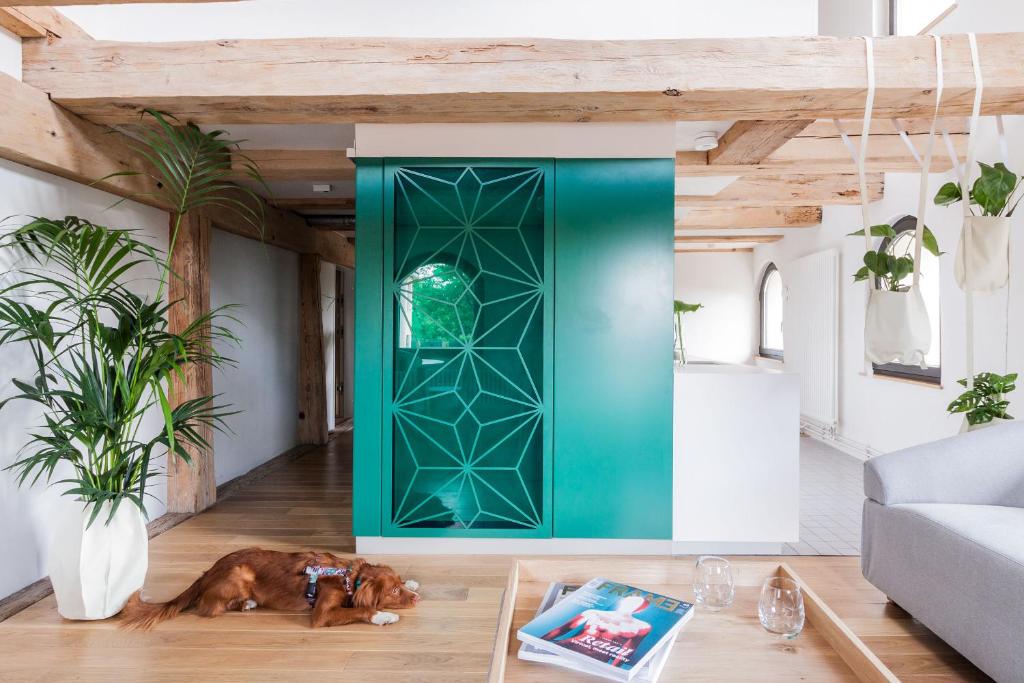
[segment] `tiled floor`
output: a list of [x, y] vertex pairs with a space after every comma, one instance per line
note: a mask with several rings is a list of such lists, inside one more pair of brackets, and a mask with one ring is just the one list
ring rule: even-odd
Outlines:
[[784, 554], [809, 555], [860, 555], [861, 511], [863, 500], [863, 463], [854, 458], [809, 437], [801, 437], [801, 509], [800, 542], [784, 546]]

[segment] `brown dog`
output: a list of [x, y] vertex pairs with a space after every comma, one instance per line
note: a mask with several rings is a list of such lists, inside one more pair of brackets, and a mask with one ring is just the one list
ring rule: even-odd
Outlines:
[[[230, 610], [247, 610], [259, 607], [293, 611], [312, 608], [312, 627], [333, 626], [361, 622], [383, 625], [396, 623], [399, 616], [384, 610], [414, 607], [419, 599], [416, 581], [403, 581], [389, 566], [372, 564], [360, 559], [347, 560], [328, 553], [301, 552], [289, 553], [250, 548], [230, 553], [219, 560], [187, 589], [175, 598], [165, 603], [147, 603], [142, 601], [140, 592], [133, 595], [121, 613], [123, 627], [131, 629], [149, 629], [191, 607], [201, 616], [214, 617]], [[311, 590], [309, 573], [316, 573], [315, 590]]]

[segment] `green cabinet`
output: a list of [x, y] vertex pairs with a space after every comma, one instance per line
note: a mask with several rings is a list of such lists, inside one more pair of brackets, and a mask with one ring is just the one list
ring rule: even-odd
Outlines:
[[668, 538], [671, 524], [671, 467], [673, 162], [669, 160], [361, 160], [357, 161], [356, 376], [355, 397], [354, 534], [364, 536], [431, 536]]
[[567, 160], [556, 160], [554, 487], [554, 535], [558, 537], [660, 539], [671, 538], [672, 498], [672, 400], [673, 388], [672, 329], [674, 210], [674, 167], [671, 159]]

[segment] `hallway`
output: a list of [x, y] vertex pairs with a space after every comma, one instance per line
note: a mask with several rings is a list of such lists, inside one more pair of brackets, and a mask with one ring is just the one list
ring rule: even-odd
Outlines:
[[[52, 595], [0, 624], [0, 677], [5, 681], [240, 681], [263, 680], [308, 682], [311, 676], [329, 675], [332, 681], [363, 681], [460, 683], [486, 680], [498, 609], [509, 563], [508, 556], [383, 556], [376, 558], [422, 584], [420, 607], [401, 613], [401, 622], [386, 628], [360, 624], [340, 628], [309, 630], [307, 614], [263, 611], [236, 612], [208, 621], [187, 613], [149, 633], [122, 632], [115, 621], [66, 623], [57, 615]], [[147, 595], [152, 601], [171, 598], [225, 552], [249, 546], [285, 550], [318, 549], [351, 553], [351, 432], [333, 434], [328, 447], [311, 449], [297, 459], [281, 461], [263, 477], [240, 488], [208, 510], [151, 540]], [[985, 680], [964, 660], [864, 581], [854, 557], [789, 557], [793, 565], [903, 681]], [[680, 571], [689, 572], [691, 558], [680, 558]], [[546, 668], [536, 680], [551, 680]], [[757, 615], [732, 615], [755, 620]]]

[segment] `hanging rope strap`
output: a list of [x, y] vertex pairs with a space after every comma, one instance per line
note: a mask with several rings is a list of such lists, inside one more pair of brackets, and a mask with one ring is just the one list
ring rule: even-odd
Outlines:
[[919, 202], [916, 216], [913, 285], [919, 285], [922, 255], [922, 247], [924, 239], [925, 217], [928, 201], [928, 185], [930, 168], [933, 156], [935, 135], [939, 114], [944, 85], [942, 54], [942, 45], [940, 37], [933, 36], [935, 47], [936, 73], [936, 98], [932, 121], [929, 129], [924, 160], [921, 164], [921, 172], [919, 188]]
[[976, 37], [974, 33], [968, 33], [968, 38], [975, 81], [975, 91], [969, 129], [969, 137], [964, 169], [959, 176], [964, 217], [963, 238], [963, 252], [965, 303], [966, 349], [966, 369], [967, 389], [972, 390], [974, 386], [974, 309], [970, 260], [967, 256], [972, 253], [972, 230], [967, 229], [967, 223], [972, 216], [969, 183], [974, 163], [976, 137], [984, 86]]
[[[1008, 362], [1009, 354], [1010, 320], [1011, 298], [1012, 287], [1009, 279], [1012, 275], [1012, 269], [1008, 274], [1006, 290], [1004, 321], [1004, 348], [1003, 371], [1004, 375], [1009, 372]], [[1010, 155], [1005, 130], [1003, 115], [996, 115], [996, 121], [999, 144], [1004, 165], [1010, 168]], [[1008, 252], [1012, 255], [1012, 229], [1008, 235]]]

